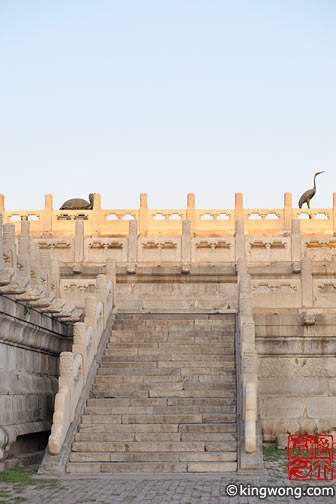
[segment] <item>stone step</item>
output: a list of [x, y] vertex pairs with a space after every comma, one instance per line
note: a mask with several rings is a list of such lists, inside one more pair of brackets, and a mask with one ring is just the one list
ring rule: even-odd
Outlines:
[[[226, 381], [230, 382], [237, 380], [233, 370], [225, 370], [220, 373], [205, 374], [206, 370], [197, 373], [193, 370], [183, 372], [179, 369], [174, 372], [168, 373], [157, 373], [141, 375], [139, 374], [134, 375], [122, 374], [114, 374], [108, 373], [98, 374], [95, 379], [95, 384], [104, 383], [114, 384], [117, 383], [151, 383], [168, 382], [198, 381]], [[205, 380], [205, 376], [210, 378], [206, 379]], [[208, 372], [212, 371], [210, 368]], [[199, 380], [201, 376], [203, 379]]]
[[126, 424], [92, 423], [84, 424], [82, 423], [79, 428], [79, 432], [86, 432], [109, 433], [113, 434], [118, 433], [135, 433], [139, 432], [152, 433], [175, 433], [173, 432], [192, 433], [231, 433], [235, 434], [237, 431], [236, 423], [220, 424], [212, 423], [214, 424], [179, 424], [181, 425], [173, 424]]
[[183, 473], [187, 472], [187, 463], [132, 463], [94, 463], [96, 462], [88, 463], [67, 463], [66, 472], [69, 473], [106, 473], [139, 472], [143, 473], [147, 472], [152, 473]]
[[236, 417], [235, 413], [224, 413], [202, 413], [160, 414], [109, 414], [82, 414], [82, 424], [98, 423], [125, 424], [185, 424], [198, 423], [236, 423]]
[[176, 390], [165, 387], [161, 387], [157, 389], [146, 390], [122, 389], [110, 388], [107, 390], [92, 390], [90, 397], [93, 398], [231, 398], [236, 397], [236, 391], [234, 387], [232, 390], [227, 389], [219, 390]]
[[140, 312], [128, 313], [119, 311], [116, 316], [116, 320], [171, 320], [169, 321], [178, 320], [192, 320], [205, 321], [203, 322], [214, 320], [235, 320], [236, 316], [236, 312], [211, 313], [191, 312], [174, 313], [172, 312], [158, 312], [144, 313]]
[[236, 406], [210, 406], [207, 405], [203, 406], [145, 406], [139, 407], [126, 406], [120, 407], [116, 406], [112, 407], [86, 406], [84, 412], [85, 415], [152, 415], [169, 415], [192, 414], [200, 414], [207, 413], [212, 414], [216, 413], [221, 414], [232, 413], [236, 413]]
[[137, 391], [147, 391], [150, 397], [155, 397], [151, 393], [160, 392], [163, 388], [165, 392], [174, 391], [180, 391], [184, 390], [188, 391], [199, 390], [209, 391], [214, 390], [235, 390], [236, 386], [236, 376], [229, 376], [225, 377], [225, 381], [195, 381], [195, 376], [189, 377], [181, 376], [169, 377], [159, 377], [161, 378], [158, 382], [152, 377], [148, 377], [146, 382], [136, 382], [136, 384], [130, 380], [125, 382], [95, 382], [93, 386], [93, 392], [96, 393], [106, 392], [110, 393], [121, 392], [122, 390], [135, 392], [134, 388], [136, 387]]
[[229, 326], [229, 327], [216, 330], [209, 330], [201, 328], [196, 329], [192, 327], [183, 330], [179, 329], [176, 330], [168, 327], [149, 328], [147, 327], [143, 328], [123, 329], [112, 329], [110, 337], [141, 338], [148, 336], [160, 336], [165, 337], [169, 336], [184, 337], [182, 336], [191, 337], [205, 337], [209, 338], [218, 337], [232, 339], [234, 339], [234, 327]]
[[140, 356], [147, 353], [153, 354], [157, 353], [161, 354], [168, 353], [182, 353], [190, 355], [191, 354], [200, 354], [204, 356], [212, 355], [216, 355], [219, 353], [234, 353], [234, 345], [214, 344], [209, 345], [207, 344], [197, 344], [193, 345], [166, 343], [140, 343], [135, 346], [131, 343], [108, 343], [105, 351], [105, 355], [113, 355], [122, 351], [130, 352], [131, 354]]
[[235, 421], [231, 423], [211, 423], [205, 424], [207, 423], [199, 424], [182, 424], [178, 426], [178, 431], [184, 433], [198, 433], [196, 432], [203, 433], [237, 433], [237, 426]]
[[195, 367], [200, 360], [205, 365], [208, 363], [215, 361], [222, 362], [235, 362], [234, 352], [229, 354], [221, 352], [211, 355], [207, 355], [206, 358], [201, 354], [193, 354], [193, 355], [181, 353], [168, 353], [142, 354], [141, 356], [136, 353], [131, 354], [119, 352], [114, 353], [112, 351], [110, 355], [103, 355], [101, 364], [113, 362], [127, 363], [136, 363], [153, 362], [158, 363], [162, 361], [166, 362], [177, 361], [184, 361], [189, 363], [191, 358]]
[[103, 398], [145, 398], [149, 397], [149, 390], [140, 390], [120, 389], [110, 388], [107, 390], [97, 390], [94, 385], [90, 393], [90, 397]]
[[135, 452], [170, 452], [174, 451], [177, 452], [182, 451], [201, 452], [205, 452], [205, 442], [188, 442], [184, 443], [178, 442], [152, 442], [143, 443], [131, 442], [127, 443], [121, 442], [84, 442], [74, 441], [72, 445], [72, 451], [79, 452]]
[[153, 406], [236, 406], [236, 398], [174, 398], [170, 399], [166, 398], [144, 398], [142, 399], [120, 398], [114, 399], [88, 399], [87, 404], [88, 407], [107, 407], [111, 408], [117, 406], [117, 407], [130, 406], [134, 407]]
[[175, 325], [180, 327], [191, 326], [208, 326], [212, 325], [216, 326], [224, 324], [235, 324], [236, 318], [235, 314], [232, 314], [233, 316], [226, 314], [226, 316], [205, 319], [201, 317], [183, 317], [179, 318], [159, 317], [138, 317], [131, 319], [122, 319], [117, 316], [114, 325], [126, 325], [124, 326], [140, 325], [155, 326], [159, 325], [161, 326], [166, 325], [171, 326]]
[[150, 452], [199, 452], [236, 451], [237, 447], [236, 441], [206, 442], [126, 442], [90, 442], [74, 441], [72, 445], [72, 451], [77, 452]]
[[203, 462], [199, 463], [195, 462], [187, 463], [163, 463], [147, 462], [145, 463], [69, 463], [66, 470], [69, 473], [120, 473], [124, 472], [159, 473], [174, 473], [219, 472], [237, 472], [237, 462]]
[[133, 345], [137, 345], [142, 343], [165, 343], [188, 344], [194, 344], [196, 343], [205, 344], [209, 343], [222, 344], [226, 346], [233, 346], [234, 342], [231, 334], [229, 337], [219, 336], [198, 336], [192, 335], [188, 336], [184, 335], [169, 335], [165, 336], [161, 335], [146, 335], [140, 336], [140, 335], [129, 337], [131, 336], [120, 335], [122, 336], [111, 336], [109, 339], [109, 346], [122, 343], [128, 343]]
[[[127, 433], [77, 433], [75, 437], [75, 441], [86, 442], [169, 442], [180, 442], [182, 434], [178, 432], [176, 433], [151, 433], [138, 433], [131, 432]], [[182, 435], [189, 438], [191, 435], [190, 433], [186, 433]], [[218, 438], [213, 440], [218, 441]], [[219, 439], [221, 441], [225, 439]], [[218, 432], [216, 435], [218, 436]]]
[[[166, 361], [162, 360], [157, 362], [157, 368], [166, 367], [179, 367], [183, 368], [194, 367], [210, 369], [218, 367], [221, 368], [225, 367], [226, 361], [231, 369], [233, 364], [235, 364], [233, 357], [230, 361], [228, 360], [209, 360], [207, 355], [203, 360], [199, 360], [193, 359], [192, 354], [188, 355], [183, 355], [186, 360], [168, 360]], [[220, 358], [217, 354], [216, 359]]]
[[[234, 386], [232, 389], [214, 390], [167, 390], [166, 388], [162, 388], [148, 391], [148, 397], [155, 398], [155, 397], [160, 398], [166, 397], [173, 398], [225, 398], [236, 397], [236, 389]], [[115, 397], [123, 397], [121, 395]]]
[[135, 399], [129, 398], [115, 398], [113, 399], [89, 398], [86, 403], [88, 407], [106, 407], [111, 408], [116, 406], [117, 407], [131, 406], [134, 407], [157, 406], [163, 406], [167, 405], [168, 399], [146, 398], [141, 399], [133, 398]]
[[121, 433], [115, 432], [108, 433], [86, 432], [80, 432], [75, 435], [75, 441], [86, 442], [168, 442], [166, 441], [178, 442], [199, 441], [203, 442], [207, 441], [226, 442], [230, 441], [236, 443], [236, 433], [201, 433], [197, 432], [191, 433], [169, 433], [163, 432], [157, 433], [149, 432], [145, 433], [141, 432], [125, 432]]
[[175, 433], [179, 431], [179, 426], [176, 424], [112, 424], [92, 423], [84, 424], [82, 423], [79, 428], [79, 432], [87, 432], [110, 433], [114, 434], [117, 433], [136, 433], [140, 432], [149, 433]]
[[[98, 375], [125, 375], [129, 376], [142, 375], [155, 375], [174, 374], [174, 370], [180, 370], [182, 374], [190, 375], [195, 374], [212, 374], [217, 375], [222, 373], [233, 374], [235, 373], [235, 362], [222, 362], [220, 366], [199, 362], [199, 366], [195, 366], [195, 363], [191, 361], [188, 364], [193, 367], [180, 366], [178, 361], [174, 361], [176, 367], [169, 366], [157, 366], [157, 363], [149, 363], [152, 365], [143, 367], [137, 366], [131, 369], [128, 365], [125, 369], [121, 366], [116, 366], [112, 363], [101, 363], [97, 372]], [[181, 364], [185, 364], [182, 360]], [[167, 362], [173, 362], [172, 360]]]
[[237, 453], [233, 451], [224, 453], [218, 452], [184, 452], [186, 453], [180, 452], [151, 453], [141, 452], [137, 453], [119, 452], [110, 453], [106, 452], [72, 452], [70, 455], [70, 462], [133, 462], [131, 463], [139, 462], [235, 462], [237, 459]]
[[127, 329], [150, 328], [162, 328], [166, 327], [173, 328], [176, 330], [184, 330], [184, 328], [202, 328], [218, 330], [235, 327], [235, 320], [214, 320], [210, 321], [202, 320], [163, 320], [120, 320], [116, 319], [113, 326], [113, 330], [120, 329]]
[[235, 333], [236, 313], [223, 315], [205, 314], [134, 314], [125, 313], [117, 315], [110, 338], [99, 366], [72, 448], [66, 470], [73, 473], [104, 472], [220, 472], [237, 470], [237, 425], [236, 402]]
[[181, 367], [177, 366], [174, 368], [172, 367], [138, 368], [131, 370], [129, 368], [125, 369], [111, 367], [107, 368], [98, 368], [98, 375], [104, 375], [104, 379], [107, 376], [112, 376], [112, 375], [129, 377], [130, 376], [149, 376], [156, 375], [154, 376], [163, 375], [181, 375]]
[[148, 387], [144, 388], [151, 388], [151, 385], [155, 384], [172, 383], [183, 383], [188, 380], [194, 380], [198, 378], [193, 375], [187, 376], [179, 374], [173, 374], [169, 375], [165, 374], [166, 375], [155, 375], [145, 376], [137, 375], [133, 376], [123, 375], [97, 375], [95, 379], [95, 384], [104, 384], [113, 386], [113, 387], [125, 384], [128, 385], [132, 383], [134, 387], [138, 388], [142, 384], [146, 383]]

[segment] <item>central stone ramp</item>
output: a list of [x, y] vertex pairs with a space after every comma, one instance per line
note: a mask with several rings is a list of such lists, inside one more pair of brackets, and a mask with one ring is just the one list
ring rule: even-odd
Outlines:
[[67, 472], [219, 472], [237, 470], [236, 380], [234, 347], [235, 313], [222, 314], [118, 314], [89, 398], [71, 451]]

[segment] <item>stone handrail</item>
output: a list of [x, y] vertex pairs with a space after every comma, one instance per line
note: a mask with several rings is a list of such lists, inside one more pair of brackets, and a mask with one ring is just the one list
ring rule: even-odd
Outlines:
[[16, 241], [15, 235], [16, 229], [14, 224], [6, 223], [2, 226], [3, 217], [0, 212], [0, 294], [15, 296], [16, 301], [25, 303], [27, 310], [27, 320], [29, 320], [29, 308], [36, 308], [61, 322], [72, 323], [79, 321], [83, 315], [82, 310], [76, 309], [74, 305], [70, 304], [59, 298], [59, 284], [60, 270], [58, 260], [52, 258], [50, 250], [40, 250], [39, 244], [30, 240], [30, 222], [26, 220], [21, 221], [20, 233]]
[[111, 281], [106, 281], [106, 275], [99, 275], [97, 295], [88, 297], [86, 304], [86, 315], [84, 323], [79, 322], [74, 325], [74, 336], [72, 348], [72, 352], [62, 352], [60, 356], [60, 366], [59, 389], [58, 393], [56, 394], [52, 428], [48, 443], [49, 453], [52, 455], [58, 455], [60, 451], [69, 428], [74, 418], [76, 409], [78, 402], [86, 383], [88, 375], [96, 354], [103, 333], [106, 326], [106, 322], [112, 311], [113, 302], [111, 293], [112, 287]]
[[128, 220], [136, 220], [138, 227], [139, 236], [182, 236], [182, 220], [191, 220], [191, 236], [202, 236], [207, 232], [214, 236], [233, 236], [235, 232], [235, 220], [243, 220], [246, 234], [250, 236], [279, 235], [290, 231], [291, 225], [291, 220], [307, 216], [301, 221], [303, 234], [324, 233], [331, 235], [336, 231], [336, 193], [333, 194], [333, 206], [329, 208], [315, 209], [293, 208], [291, 193], [284, 193], [284, 208], [266, 209], [261, 208], [253, 209], [244, 209], [243, 204], [243, 196], [240, 192], [235, 194], [235, 204], [234, 209], [195, 209], [195, 195], [190, 193], [187, 197], [187, 207], [183, 209], [148, 209], [147, 200], [147, 194], [140, 194], [140, 209], [110, 210], [101, 208], [101, 194], [94, 194], [93, 210], [53, 210], [53, 195], [45, 195], [45, 208], [41, 210], [4, 210], [4, 196], [0, 194], [0, 210], [3, 214], [4, 223], [12, 223], [15, 227], [16, 236], [20, 231], [20, 221], [30, 223], [32, 235], [41, 238], [75, 236], [76, 223], [80, 222], [84, 223], [84, 234], [91, 237], [106, 236], [128, 236]]
[[257, 410], [257, 395], [256, 384], [252, 382], [248, 382], [245, 387], [245, 414], [244, 418], [245, 424], [245, 449], [246, 453], [254, 453], [256, 450], [256, 432]]
[[238, 321], [239, 341], [240, 383], [242, 395], [242, 403], [244, 434], [244, 447], [246, 454], [252, 454], [256, 452], [258, 407], [257, 396], [258, 375], [257, 372], [257, 354], [255, 344], [255, 326], [252, 313], [251, 279], [247, 272], [247, 264], [245, 260], [241, 260], [237, 263], [239, 287], [239, 300]]

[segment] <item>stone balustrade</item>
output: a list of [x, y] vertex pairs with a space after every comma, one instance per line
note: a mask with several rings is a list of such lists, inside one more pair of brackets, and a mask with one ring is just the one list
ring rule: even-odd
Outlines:
[[[296, 219], [301, 220], [301, 233], [306, 235], [319, 234], [331, 236], [336, 232], [336, 193], [333, 194], [333, 206], [329, 208], [315, 209], [293, 208], [291, 193], [284, 193], [284, 208], [266, 209], [244, 209], [243, 204], [243, 196], [240, 192], [235, 197], [235, 209], [195, 209], [195, 194], [187, 194], [187, 209], [148, 209], [147, 194], [140, 194], [140, 209], [101, 209], [101, 194], [94, 194], [93, 210], [54, 210], [53, 205], [53, 195], [45, 195], [45, 208], [40, 210], [6, 210], [4, 206], [4, 196], [0, 194], [0, 210], [3, 214], [4, 224], [11, 223], [15, 225], [15, 234], [20, 235], [20, 221], [29, 221], [32, 236], [40, 238], [75, 236], [81, 227], [84, 237], [128, 237], [129, 221], [137, 223], [139, 237], [181, 237], [184, 219], [190, 221], [190, 232], [193, 239], [205, 236], [218, 237], [231, 237], [236, 233], [235, 224], [236, 220], [243, 220], [246, 236], [279, 236], [291, 231], [291, 220]], [[81, 260], [79, 255], [76, 260]]]
[[112, 297], [113, 293], [112, 282], [107, 280], [106, 275], [98, 275], [97, 282], [96, 296], [89, 296], [86, 301], [86, 315], [84, 323], [78, 322], [74, 325], [74, 335], [72, 348], [72, 352], [62, 352], [60, 356], [60, 366], [59, 389], [55, 399], [55, 406], [51, 431], [48, 443], [49, 453], [52, 455], [58, 455], [60, 451], [69, 428], [74, 419], [76, 408], [87, 381], [88, 375], [97, 352], [98, 347], [108, 319], [112, 312], [113, 301]]
[[3, 251], [0, 255], [0, 294], [14, 296], [17, 301], [25, 302], [28, 310], [30, 306], [39, 309], [44, 313], [49, 313], [62, 322], [73, 323], [79, 321], [83, 316], [82, 310], [76, 309], [74, 305], [69, 304], [58, 298], [59, 292], [59, 265], [57, 259], [53, 259], [49, 250], [40, 250], [39, 242], [32, 242], [30, 238], [30, 223], [26, 221], [21, 221], [21, 232], [16, 241], [14, 224], [7, 223], [1, 226], [2, 218], [0, 222], [0, 251]]
[[244, 444], [241, 455], [241, 468], [247, 468], [252, 465], [249, 460], [249, 455], [256, 455], [258, 436], [257, 428], [258, 412], [258, 403], [257, 399], [258, 391], [258, 379], [257, 356], [255, 341], [255, 325], [252, 313], [252, 301], [251, 278], [247, 271], [247, 261], [242, 259], [237, 262], [238, 288], [237, 354], [238, 383], [240, 402], [242, 414], [242, 424], [241, 428]]

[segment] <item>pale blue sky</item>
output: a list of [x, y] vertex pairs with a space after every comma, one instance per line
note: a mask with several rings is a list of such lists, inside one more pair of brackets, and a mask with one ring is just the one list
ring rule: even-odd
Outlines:
[[301, 193], [312, 186], [312, 176], [315, 171], [326, 170], [318, 179], [318, 191], [312, 203], [312, 207], [330, 207], [336, 184], [336, 2], [332, 0], [133, 0], [0, 0], [0, 133], [1, 193], [6, 194], [6, 208], [43, 208], [45, 193], [53, 192], [55, 208], [71, 197], [87, 197], [89, 192], [101, 192], [104, 208], [138, 208], [140, 192], [148, 192], [150, 208], [185, 208], [187, 192], [195, 192], [197, 208], [233, 208], [235, 192], [243, 192], [245, 207], [282, 207], [284, 191], [292, 192], [295, 206]]

